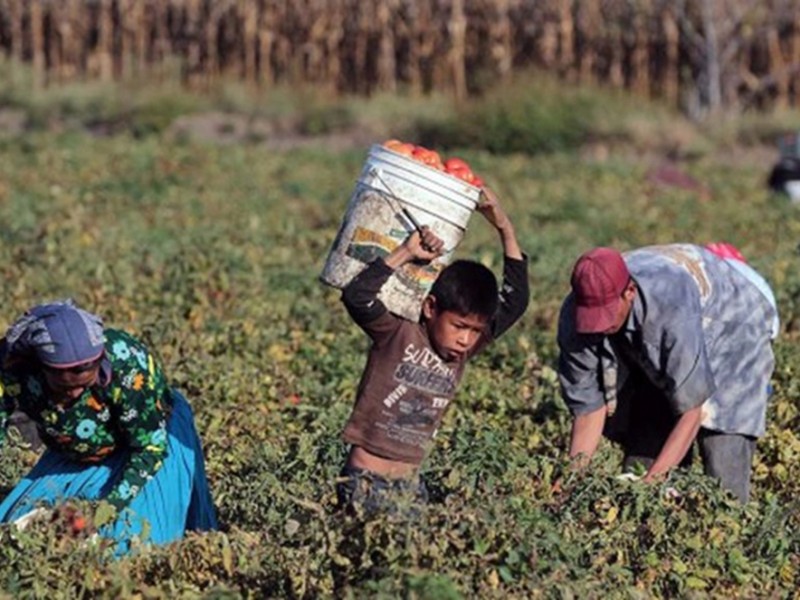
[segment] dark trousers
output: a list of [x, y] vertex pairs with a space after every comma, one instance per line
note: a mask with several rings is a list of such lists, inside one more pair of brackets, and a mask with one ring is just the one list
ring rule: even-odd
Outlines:
[[339, 508], [350, 510], [359, 508], [368, 513], [387, 510], [395, 510], [398, 506], [398, 502], [405, 498], [409, 499], [412, 504], [426, 504], [428, 500], [428, 492], [423, 480], [395, 479], [388, 479], [365, 470], [345, 465], [341, 471], [339, 480], [336, 487]]
[[[624, 467], [630, 471], [638, 463], [646, 469], [650, 467], [660, 452], [679, 417], [673, 414], [664, 395], [641, 372], [633, 371], [625, 385], [618, 394], [618, 404], [616, 412], [607, 420], [604, 435], [622, 446], [625, 456]], [[723, 487], [733, 493], [742, 503], [749, 499], [751, 470], [756, 442], [755, 438], [739, 434], [728, 434], [701, 428], [696, 441], [706, 474], [718, 479]], [[685, 467], [691, 465], [694, 451], [691, 447], [679, 465]]]

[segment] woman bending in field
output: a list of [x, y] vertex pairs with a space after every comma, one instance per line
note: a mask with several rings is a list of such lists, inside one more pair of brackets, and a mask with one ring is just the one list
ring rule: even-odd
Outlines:
[[[70, 499], [106, 500], [117, 509], [117, 520], [99, 530], [100, 535], [117, 541], [117, 555], [129, 552], [131, 538], [142, 533], [143, 520], [149, 522], [149, 541], [158, 545], [180, 539], [187, 529], [211, 530], [218, 527], [205, 475], [203, 455], [189, 405], [180, 393], [169, 388], [160, 367], [145, 346], [124, 331], [103, 328], [102, 320], [67, 301], [36, 306], [14, 323], [0, 342], [0, 418], [4, 422], [15, 408], [25, 413], [36, 424], [47, 449], [35, 467], [0, 504], [0, 522], [16, 521], [43, 504], [56, 505]], [[0, 442], [5, 436], [4, 426], [0, 430]]]

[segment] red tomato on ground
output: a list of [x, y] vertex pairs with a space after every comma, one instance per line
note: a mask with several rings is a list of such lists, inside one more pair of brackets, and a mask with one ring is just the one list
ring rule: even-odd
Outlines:
[[87, 524], [86, 520], [83, 516], [80, 515], [73, 517], [71, 524], [72, 531], [73, 535], [77, 535], [85, 529]]

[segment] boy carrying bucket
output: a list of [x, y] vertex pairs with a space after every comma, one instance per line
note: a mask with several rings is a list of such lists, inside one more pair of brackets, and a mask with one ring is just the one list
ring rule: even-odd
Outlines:
[[441, 272], [423, 303], [420, 322], [412, 322], [393, 315], [377, 297], [382, 287], [397, 268], [411, 261], [427, 263], [443, 254], [443, 242], [427, 227], [413, 233], [386, 257], [373, 261], [343, 289], [342, 299], [351, 317], [372, 339], [366, 366], [361, 379], [354, 408], [342, 435], [351, 446], [337, 489], [340, 507], [361, 505], [367, 512], [379, 508], [393, 492], [407, 492], [423, 503], [427, 500], [427, 491], [417, 473], [461, 378], [467, 361], [506, 331], [523, 315], [528, 303], [527, 261], [520, 250], [511, 221], [490, 189], [484, 188], [478, 210], [499, 233], [504, 251], [504, 276], [499, 298], [496, 277], [485, 266], [473, 261], [456, 261]]

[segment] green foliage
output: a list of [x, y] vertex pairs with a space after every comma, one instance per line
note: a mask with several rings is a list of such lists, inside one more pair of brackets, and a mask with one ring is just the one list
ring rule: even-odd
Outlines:
[[[0, 327], [35, 302], [69, 295], [108, 321], [144, 338], [160, 357], [170, 380], [191, 400], [207, 457], [207, 468], [223, 531], [189, 537], [166, 548], [146, 548], [124, 561], [109, 560], [107, 550], [42, 521], [21, 532], [0, 526], [0, 588], [10, 595], [33, 598], [262, 598], [348, 598], [787, 597], [800, 584], [797, 498], [800, 494], [797, 325], [800, 314], [797, 208], [763, 190], [766, 165], [721, 152], [703, 153], [681, 166], [710, 188], [709, 198], [649, 183], [646, 174], [650, 163], [633, 151], [593, 160], [566, 151], [532, 158], [523, 152], [501, 156], [467, 147], [463, 156], [498, 190], [531, 257], [532, 303], [522, 322], [472, 363], [424, 469], [433, 501], [416, 512], [347, 517], [336, 510], [334, 486], [346, 450], [338, 437], [351, 408], [368, 341], [348, 320], [336, 293], [316, 281], [367, 150], [331, 152], [323, 148], [282, 152], [255, 145], [221, 147], [168, 141], [156, 135], [96, 137], [69, 131], [34, 133], [0, 142]], [[732, 241], [775, 286], [783, 321], [767, 435], [759, 442], [752, 504], [738, 507], [695, 467], [661, 485], [647, 486], [618, 481], [619, 454], [605, 445], [589, 473], [572, 474], [563, 462], [570, 421], [555, 379], [555, 324], [572, 262], [586, 247], [602, 243], [627, 248], [661, 241]], [[495, 233], [475, 215], [458, 255], [474, 256], [498, 272], [502, 259]], [[7, 491], [36, 459], [34, 453], [10, 443], [0, 451], [0, 487]], [[542, 119], [534, 107], [508, 110], [504, 129]]]
[[482, 148], [497, 154], [518, 152], [533, 154], [576, 149], [591, 136], [593, 126], [601, 107], [601, 100], [594, 97], [591, 91], [564, 88], [543, 77], [507, 88], [504, 86], [494, 90], [477, 102], [468, 104], [453, 114], [435, 120], [421, 121], [417, 127], [421, 143], [431, 146]]
[[300, 116], [300, 121], [298, 129], [300, 133], [307, 135], [322, 135], [345, 130], [353, 124], [354, 120], [353, 116], [347, 107], [335, 104], [326, 106], [322, 105], [318, 106], [313, 106], [304, 110]]

